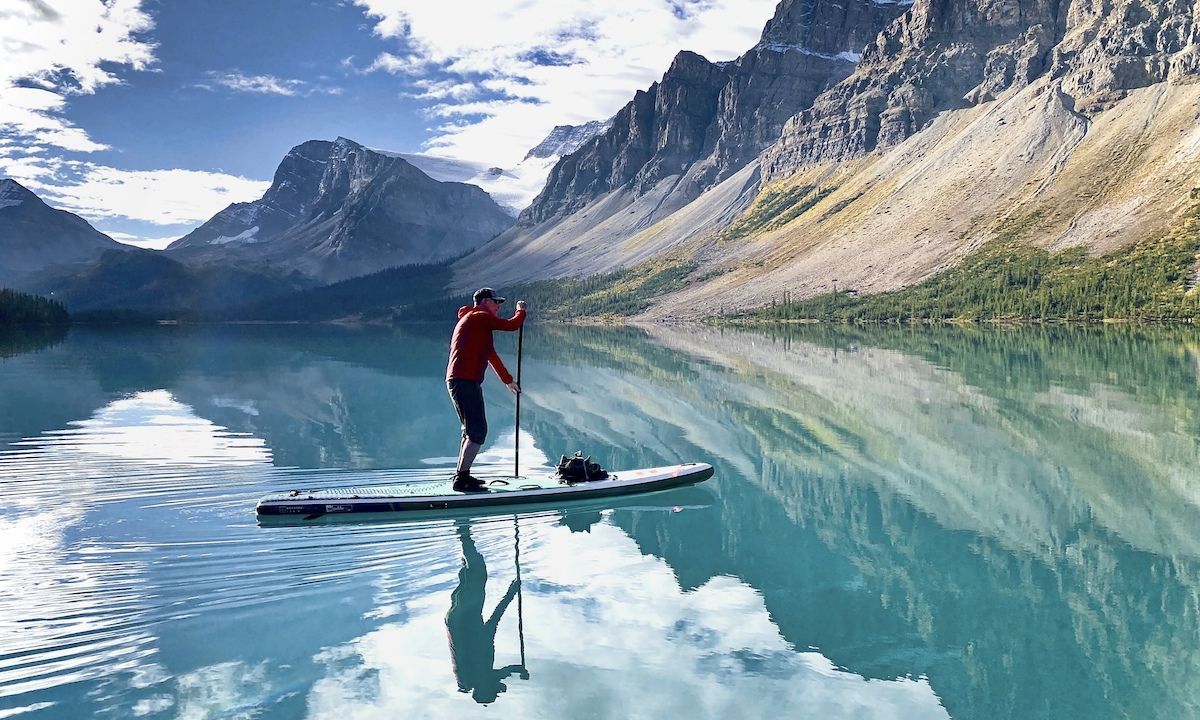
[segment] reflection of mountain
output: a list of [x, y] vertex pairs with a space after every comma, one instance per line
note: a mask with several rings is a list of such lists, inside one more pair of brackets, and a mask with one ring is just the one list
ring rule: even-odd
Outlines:
[[[89, 416], [119, 396], [166, 388], [177, 400], [223, 428], [260, 437], [270, 446], [275, 463], [282, 466], [353, 468], [388, 467], [421, 467], [425, 458], [453, 455], [460, 432], [443, 384], [449, 328], [421, 329], [422, 334], [384, 330], [348, 330], [335, 327], [241, 326], [206, 328], [183, 327], [112, 330], [73, 329], [69, 340], [38, 357], [27, 355], [13, 359], [12, 372], [1, 375], [0, 436], [29, 437]], [[497, 384], [489, 387], [488, 398], [496, 425], [489, 442], [497, 440], [512, 418], [512, 398]]]
[[[925, 676], [953, 718], [1187, 716], [1200, 694], [1189, 670], [1197, 661], [1200, 573], [1195, 475], [1200, 400], [1194, 352], [1182, 334], [1141, 332], [804, 329], [777, 337], [703, 329], [614, 330], [533, 325], [525, 335], [523, 426], [547, 455], [582, 448], [614, 468], [698, 459], [715, 462], [717, 507], [678, 515], [617, 511], [611, 517], [645, 552], [665, 558], [685, 595], [729, 575], [759, 592], [783, 643], [802, 650], [811, 646], [849, 672], [878, 679]], [[447, 328], [406, 328], [400, 332], [306, 327], [178, 328], [113, 333], [74, 330], [63, 344], [5, 361], [3, 435], [34, 435], [88, 417], [120, 396], [161, 388], [210, 423], [261, 438], [277, 464], [326, 467], [419, 466], [421, 459], [452, 451], [457, 430], [442, 384]], [[505, 432], [512, 400], [489, 380], [493, 440]], [[9, 401], [26, 387], [29, 407], [43, 409], [28, 416]], [[513, 337], [504, 337], [499, 351], [511, 360]]]
[[[644, 546], [678, 564], [681, 582], [694, 585], [713, 575], [732, 573], [759, 587], [785, 636], [799, 646], [815, 645], [840, 665], [880, 678], [907, 672], [926, 674], [954, 717], [1116, 716], [1153, 707], [1170, 717], [1193, 705], [1200, 689], [1172, 656], [1196, 645], [1197, 563], [1195, 534], [1200, 508], [1184, 479], [1195, 476], [1197, 396], [1194, 368], [1171, 337], [1019, 333], [898, 335], [908, 352], [866, 347], [868, 340], [896, 344], [886, 333], [858, 336], [849, 352], [824, 338], [818, 343], [690, 328], [653, 330], [660, 347], [591, 330], [547, 344], [575, 349], [555, 369], [540, 372], [560, 383], [544, 394], [530, 387], [529, 397], [543, 407], [587, 406], [588, 412], [557, 418], [535, 432], [544, 447], [553, 433], [592, 449], [613, 441], [638, 408], [654, 421], [632, 429], [623, 447], [674, 448], [664, 459], [700, 452], [716, 457], [725, 510], [719, 530], [707, 525], [664, 536], [661, 528], [628, 528]], [[621, 372], [572, 367], [586, 355]], [[1003, 357], [1002, 374], [988, 364]]]

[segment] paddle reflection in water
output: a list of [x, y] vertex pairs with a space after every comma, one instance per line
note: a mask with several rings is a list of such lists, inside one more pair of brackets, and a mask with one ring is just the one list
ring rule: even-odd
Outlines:
[[519, 555], [517, 561], [518, 577], [512, 580], [506, 592], [485, 622], [483, 618], [486, 593], [487, 567], [483, 556], [476, 547], [468, 521], [460, 519], [455, 523], [462, 554], [462, 565], [458, 574], [458, 584], [451, 596], [451, 605], [445, 620], [453, 669], [460, 692], [469, 693], [476, 702], [483, 704], [494, 702], [507, 688], [503, 681], [516, 674], [523, 679], [529, 679], [530, 675], [524, 664], [522, 637], [522, 663], [495, 668], [495, 637], [500, 620], [520, 590]]

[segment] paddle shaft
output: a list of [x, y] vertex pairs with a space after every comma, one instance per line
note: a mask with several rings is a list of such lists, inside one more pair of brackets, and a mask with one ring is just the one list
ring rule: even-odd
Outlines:
[[[514, 463], [514, 477], [520, 477], [519, 466], [520, 424], [520, 416], [521, 398], [522, 392], [518, 392], [516, 396], [515, 408]], [[519, 390], [523, 390], [521, 386], [523, 351], [523, 324], [518, 330], [518, 348], [516, 384]]]
[[526, 669], [525, 647], [523, 631], [523, 609], [522, 588], [519, 555], [519, 521], [518, 516], [514, 515], [515, 559], [515, 565], [517, 584], [518, 620], [518, 626], [520, 646], [521, 666], [523, 670]]

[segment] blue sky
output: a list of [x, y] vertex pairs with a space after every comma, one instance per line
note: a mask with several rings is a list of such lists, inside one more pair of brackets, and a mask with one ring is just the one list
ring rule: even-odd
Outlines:
[[676, 52], [687, 48], [715, 60], [731, 59], [752, 47], [775, 6], [768, 0], [610, 0], [598, 9], [581, 0], [521, 0], [517, 2], [394, 0], [293, 1], [259, 0], [0, 0], [0, 152], [0, 176], [18, 179], [52, 205], [76, 212], [120, 240], [157, 248], [182, 235], [231, 202], [259, 198], [286, 150], [308, 139], [344, 136], [373, 147], [405, 152], [424, 152], [509, 167], [556, 125], [606, 118], [661, 75]]

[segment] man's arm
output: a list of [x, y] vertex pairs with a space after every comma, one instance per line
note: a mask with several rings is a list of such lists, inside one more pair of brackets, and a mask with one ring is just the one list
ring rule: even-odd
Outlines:
[[498, 679], [503, 680], [514, 674], [518, 674], [521, 679], [528, 680], [530, 676], [528, 670], [522, 665], [509, 665], [497, 670], [496, 671]]
[[526, 311], [523, 306], [523, 302], [519, 302], [518, 307], [515, 313], [511, 318], [505, 319], [495, 316], [489, 316], [489, 323], [492, 329], [506, 331], [514, 331], [522, 327], [526, 316]]
[[486, 622], [487, 626], [494, 629], [498, 624], [502, 615], [518, 592], [520, 581], [515, 579], [511, 583], [505, 595], [497, 605], [492, 614]]
[[498, 376], [505, 385], [510, 385], [514, 383], [514, 379], [504, 365], [494, 348], [490, 352], [488, 359], [489, 362]]

